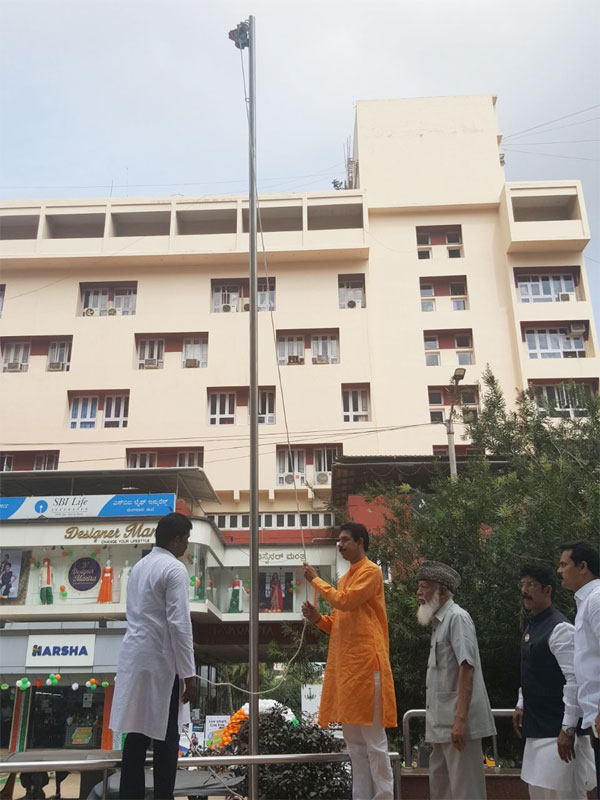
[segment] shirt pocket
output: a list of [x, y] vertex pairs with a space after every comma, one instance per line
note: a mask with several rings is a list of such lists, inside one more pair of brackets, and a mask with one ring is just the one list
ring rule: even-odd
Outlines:
[[437, 722], [440, 726], [451, 727], [455, 724], [456, 711], [458, 692], [439, 692], [436, 694], [437, 716]]

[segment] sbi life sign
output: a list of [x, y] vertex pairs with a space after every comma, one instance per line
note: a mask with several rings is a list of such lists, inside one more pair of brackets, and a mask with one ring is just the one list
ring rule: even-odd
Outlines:
[[58, 633], [45, 635], [29, 635], [28, 640], [26, 666], [42, 670], [51, 669], [57, 670], [62, 667], [71, 666], [92, 667], [94, 662], [95, 635], [85, 635], [70, 634], [62, 635]]

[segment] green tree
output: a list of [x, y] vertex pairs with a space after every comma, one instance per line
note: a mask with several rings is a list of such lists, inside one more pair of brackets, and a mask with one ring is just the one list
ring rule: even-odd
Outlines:
[[[387, 588], [391, 656], [400, 716], [407, 708], [424, 706], [426, 664], [430, 631], [416, 624], [416, 571], [422, 558], [444, 561], [458, 570], [463, 580], [455, 600], [470, 612], [476, 626], [486, 684], [493, 706], [514, 707], [519, 681], [519, 643], [524, 619], [518, 589], [519, 568], [528, 561], [542, 561], [557, 564], [559, 543], [583, 538], [598, 544], [600, 540], [600, 401], [581, 392], [580, 386], [565, 387], [583, 410], [576, 419], [557, 419], [555, 410], [547, 406], [539, 409], [531, 393], [519, 393], [514, 411], [508, 408], [497, 381], [488, 369], [483, 376], [482, 394], [483, 408], [478, 420], [468, 425], [468, 433], [478, 451], [495, 458], [476, 457], [461, 469], [456, 483], [440, 473], [434, 476], [426, 492], [405, 486], [371, 486], [367, 495], [384, 497], [390, 516], [384, 535], [375, 537], [369, 556], [391, 566], [394, 579]], [[555, 602], [569, 617], [574, 615], [573, 595], [559, 588]]]

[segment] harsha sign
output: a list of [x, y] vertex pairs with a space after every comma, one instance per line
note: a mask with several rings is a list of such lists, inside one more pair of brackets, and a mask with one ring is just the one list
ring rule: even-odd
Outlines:
[[82, 528], [78, 526], [71, 526], [65, 529], [64, 540], [103, 542], [114, 544], [122, 544], [134, 542], [148, 542], [154, 537], [156, 526], [149, 527], [142, 522], [137, 522], [126, 525], [121, 529], [121, 527], [109, 528], [98, 528], [94, 527], [86, 528]]

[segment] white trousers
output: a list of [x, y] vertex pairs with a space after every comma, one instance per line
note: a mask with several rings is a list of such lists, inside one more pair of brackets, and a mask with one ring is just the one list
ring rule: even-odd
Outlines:
[[429, 762], [429, 787], [431, 800], [486, 800], [486, 792], [481, 739], [467, 740], [464, 750], [459, 752], [451, 742], [438, 743], [432, 744], [432, 751]]
[[377, 670], [374, 674], [375, 691], [373, 724], [369, 726], [346, 724], [342, 725], [344, 739], [351, 759], [353, 783], [352, 788], [352, 800], [393, 800], [393, 775], [389, 758], [387, 736], [381, 722], [381, 674]]

